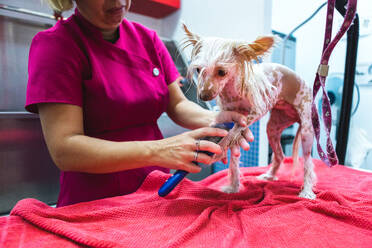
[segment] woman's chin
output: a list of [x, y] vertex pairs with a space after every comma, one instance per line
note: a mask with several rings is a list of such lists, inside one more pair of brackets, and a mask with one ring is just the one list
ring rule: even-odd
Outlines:
[[124, 18], [124, 13], [120, 14], [114, 15], [109, 15], [105, 20], [106, 25], [110, 27], [111, 28], [117, 28], [121, 23]]

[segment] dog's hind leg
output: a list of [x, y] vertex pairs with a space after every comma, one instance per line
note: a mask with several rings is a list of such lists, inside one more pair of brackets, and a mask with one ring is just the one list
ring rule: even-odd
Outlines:
[[302, 133], [301, 135], [302, 139], [302, 146], [304, 161], [304, 181], [302, 189], [299, 195], [301, 197], [311, 199], [315, 199], [316, 197], [315, 193], [313, 191], [313, 186], [315, 185], [316, 181], [316, 175], [314, 171], [314, 167], [311, 156], [311, 149], [313, 141], [313, 136]]
[[302, 190], [299, 195], [301, 197], [315, 200], [316, 196], [313, 191], [313, 187], [316, 182], [316, 175], [314, 171], [314, 167], [313, 162], [311, 156], [311, 152], [313, 143], [314, 135], [313, 129], [311, 121], [311, 102], [304, 102], [300, 108], [301, 112], [299, 112], [300, 117], [301, 121], [301, 139], [304, 161], [304, 181], [303, 185]]
[[226, 193], [234, 193], [239, 192], [240, 182], [240, 171], [239, 167], [240, 159], [240, 154], [239, 156], [235, 156], [231, 155], [229, 166], [228, 175], [229, 180], [229, 184], [221, 187], [221, 191], [225, 192]]
[[267, 172], [257, 177], [258, 179], [263, 180], [276, 180], [275, 175], [281, 164], [284, 158], [284, 155], [280, 141], [281, 135], [284, 129], [294, 123], [293, 119], [286, 115], [284, 111], [273, 109], [270, 114], [270, 118], [267, 125], [267, 133], [270, 145], [272, 149], [273, 153], [272, 161], [272, 165]]

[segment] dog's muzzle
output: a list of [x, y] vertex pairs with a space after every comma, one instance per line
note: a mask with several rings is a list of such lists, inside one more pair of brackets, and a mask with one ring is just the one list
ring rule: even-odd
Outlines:
[[214, 85], [209, 82], [204, 82], [198, 90], [199, 98], [204, 101], [209, 101], [215, 98], [217, 94], [216, 95], [216, 90]]
[[209, 91], [201, 91], [199, 94], [199, 98], [204, 101], [209, 101], [213, 99], [214, 97], [214, 96], [213, 92]]

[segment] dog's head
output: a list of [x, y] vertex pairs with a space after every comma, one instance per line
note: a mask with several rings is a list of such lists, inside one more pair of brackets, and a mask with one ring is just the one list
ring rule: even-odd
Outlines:
[[259, 60], [261, 56], [265, 55], [273, 45], [275, 41], [274, 36], [264, 36], [257, 39], [252, 43], [212, 37], [202, 37], [190, 31], [186, 25], [182, 25], [186, 34], [186, 38], [184, 42], [184, 47], [192, 45], [193, 47], [191, 54], [191, 62], [188, 71], [188, 75], [191, 76], [197, 73], [198, 82], [197, 82], [199, 98], [205, 101], [213, 100], [220, 93], [227, 83], [232, 83], [237, 89], [241, 89], [242, 77], [246, 77], [242, 71], [242, 67], [246, 66], [255, 60]]

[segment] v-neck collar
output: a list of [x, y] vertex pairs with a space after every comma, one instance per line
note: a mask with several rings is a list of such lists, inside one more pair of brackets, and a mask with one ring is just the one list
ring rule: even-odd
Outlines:
[[103, 39], [102, 34], [98, 27], [97, 27], [91, 23], [81, 15], [77, 8], [76, 8], [73, 16], [80, 27], [85, 34], [92, 39], [99, 43], [100, 46], [104, 46], [107, 48], [106, 53], [110, 54], [117, 59], [123, 55], [127, 56], [131, 56], [146, 62], [141, 63], [137, 63], [143, 65], [143, 63], [151, 64], [153, 68], [153, 62], [151, 62], [147, 56], [144, 56], [139, 53], [135, 53], [129, 49], [126, 43], [128, 42], [132, 43], [133, 41], [131, 37], [127, 37], [128, 29], [127, 25], [129, 25], [128, 20], [124, 19], [118, 28], [119, 33], [119, 37], [114, 44]]

